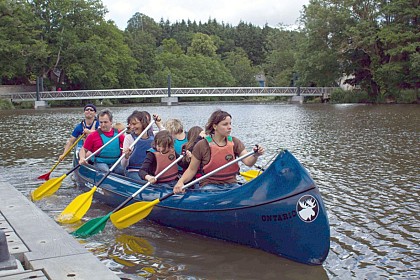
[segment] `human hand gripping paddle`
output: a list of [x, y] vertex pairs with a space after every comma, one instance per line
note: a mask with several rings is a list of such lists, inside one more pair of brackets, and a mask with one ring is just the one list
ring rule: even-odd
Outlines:
[[[89, 221], [82, 226], [74, 232], [72, 234], [79, 237], [87, 237], [95, 234], [103, 230], [108, 220], [113, 213], [119, 210], [123, 207], [139, 194], [147, 187], [152, 183], [148, 182], [142, 187], [134, 193], [123, 202], [116, 208], [105, 216], [96, 218]], [[178, 158], [158, 174], [154, 177], [157, 179], [162, 175], [174, 165], [178, 163], [184, 156], [182, 153]]]
[[47, 180], [49, 180], [50, 176], [50, 175], [53, 171], [58, 165], [73, 149], [77, 144], [84, 136], [84, 134], [81, 134], [75, 141], [71, 146], [66, 152], [61, 159], [56, 162], [49, 172], [48, 172], [44, 174], [39, 176], [38, 179]]
[[[240, 175], [243, 176], [246, 181], [250, 181], [255, 178], [261, 174], [265, 171], [265, 168], [257, 165], [253, 165], [259, 170], [247, 170], [249, 171], [240, 172]], [[271, 159], [264, 165], [267, 166], [276, 158], [280, 151], [284, 150], [282, 149], [281, 149], [276, 153], [275, 153]]]
[[[128, 206], [121, 210], [112, 214], [110, 218], [112, 222], [118, 229], [122, 229], [127, 227], [131, 225], [148, 216], [151, 211], [153, 206], [175, 194], [176, 193], [172, 192], [162, 197], [150, 202], [138, 202]], [[225, 168], [254, 154], [258, 151], [252, 151], [206, 174], [187, 184], [182, 187], [183, 190], [192, 186], [196, 183], [220, 171]]]
[[[73, 223], [81, 219], [86, 213], [89, 209], [93, 198], [93, 195], [96, 190], [109, 175], [117, 166], [120, 162], [125, 156], [124, 152], [117, 161], [113, 165], [107, 173], [101, 179], [95, 186], [93, 186], [91, 190], [76, 197], [62, 212], [57, 218], [56, 220], [61, 223]], [[132, 149], [141, 138], [154, 123], [156, 121], [152, 120], [149, 125], [145, 128], [130, 146], [129, 149]]]
[[[61, 182], [70, 174], [81, 166], [81, 164], [79, 164], [76, 166], [68, 172], [60, 177], [56, 178], [52, 178], [48, 180], [48, 181], [44, 183], [32, 192], [31, 196], [33, 201], [39, 200], [43, 198], [51, 195], [57, 191], [61, 185]], [[87, 160], [93, 156], [98, 153], [109, 144], [113, 141], [121, 136], [127, 129], [127, 128], [123, 130], [119, 133], [119, 134], [113, 137], [112, 139], [102, 146], [96, 151], [87, 157], [86, 160]]]

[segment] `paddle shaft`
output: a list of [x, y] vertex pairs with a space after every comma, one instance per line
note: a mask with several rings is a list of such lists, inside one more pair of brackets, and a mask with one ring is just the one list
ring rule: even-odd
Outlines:
[[[152, 183], [148, 182], [142, 187], [134, 193], [129, 197], [115, 209], [112, 211], [115, 212], [121, 209], [135, 197], [140, 193], [147, 187]], [[173, 166], [179, 162], [184, 156], [182, 153], [178, 158], [164, 169], [158, 174], [154, 177], [157, 179]]]
[[[125, 156], [124, 152], [120, 157], [112, 166], [107, 172], [104, 177], [102, 177], [100, 181], [96, 184], [97, 187], [101, 184], [117, 166]], [[156, 121], [152, 120], [149, 125], [145, 128], [135, 140], [129, 147], [130, 149], [134, 147], [135, 145], [147, 131], [155, 122]], [[110, 142], [109, 140], [108, 142]]]
[[[198, 182], [220, 171], [225, 168], [246, 158], [256, 153], [256, 151], [251, 151], [244, 155], [210, 172], [183, 186], [182, 189], [184, 189], [188, 188], [192, 186]], [[161, 198], [159, 198], [159, 202], [164, 200], [170, 197], [176, 193], [172, 192], [166, 195]]]
[[78, 142], [83, 138], [84, 134], [81, 134], [72, 145], [65, 153], [63, 156], [63, 158], [57, 161], [50, 170], [49, 172], [38, 177], [38, 179], [44, 179], [48, 180], [49, 179], [49, 175], [53, 172], [58, 165], [71, 151]]
[[66, 157], [77, 144], [84, 136], [84, 133], [82, 133], [69, 148], [65, 153], [63, 156], [63, 160], [65, 156]]
[[[156, 199], [150, 202], [139, 202], [125, 208], [111, 215], [111, 219], [114, 225], [118, 228], [124, 228], [133, 224], [146, 217], [152, 210], [153, 206], [175, 194], [176, 193], [172, 192], [160, 198]], [[220, 167], [197, 179], [185, 185], [182, 189], [188, 188], [203, 179], [208, 177], [233, 164], [255, 153], [255, 151], [252, 151]], [[139, 206], [135, 204], [141, 205]]]
[[266, 171], [264, 170], [266, 169], [258, 165], [254, 165], [256, 168], [262, 171]]
[[[77, 236], [88, 236], [96, 233], [104, 229], [106, 223], [112, 214], [117, 211], [123, 207], [148, 186], [150, 185], [150, 181], [141, 188], [134, 193], [115, 209], [106, 215], [102, 217], [94, 219], [86, 223], [81, 227], [73, 233]], [[172, 163], [159, 173], [156, 177], [157, 178], [159, 177], [180, 160], [182, 159], [184, 155], [182, 155]], [[153, 120], [143, 131], [137, 138], [131, 146], [130, 144], [131, 149], [142, 136], [151, 126], [155, 121]], [[99, 186], [105, 179], [109, 174], [112, 170], [118, 163], [115, 163], [103, 178], [98, 182], [97, 186]], [[121, 159], [126, 155], [122, 155], [118, 161], [123, 160]]]
[[53, 166], [47, 174], [49, 174], [53, 172], [54, 170], [58, 165], [61, 161], [62, 160], [58, 160]]
[[[127, 128], [126, 128], [123, 130], [117, 135], [110, 139], [110, 141], [109, 141], [103, 145], [97, 150], [84, 159], [87, 161], [88, 160], [99, 152], [113, 141], [118, 138], [124, 133], [126, 132]], [[67, 176], [73, 172], [82, 165], [80, 164], [79, 164], [74, 167], [68, 172], [66, 173], [66, 177]]]

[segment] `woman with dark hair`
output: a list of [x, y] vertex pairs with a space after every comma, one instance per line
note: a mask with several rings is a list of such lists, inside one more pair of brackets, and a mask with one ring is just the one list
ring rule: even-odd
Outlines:
[[[125, 155], [121, 162], [121, 166], [125, 168], [125, 175], [130, 178], [134, 179], [142, 183], [146, 183], [142, 180], [141, 180], [138, 173], [143, 162], [146, 157], [147, 150], [151, 148], [154, 137], [147, 134], [147, 132], [143, 133], [147, 126], [149, 125], [149, 118], [145, 112], [135, 111], [127, 118], [127, 122], [129, 126], [130, 132], [124, 139], [123, 147], [123, 151]], [[141, 139], [135, 144], [135, 146], [131, 149], [129, 148], [132, 144], [143, 132]]]
[[[233, 117], [228, 113], [221, 110], [216, 110], [210, 117], [205, 127], [206, 136], [196, 144], [193, 150], [190, 164], [187, 169], [174, 187], [174, 193], [182, 193], [184, 184], [190, 181], [200, 169], [206, 174], [218, 168], [239, 157], [248, 153], [243, 143], [238, 138], [231, 136], [232, 125], [231, 121]], [[200, 185], [201, 189], [210, 190], [220, 190], [239, 186], [235, 175], [239, 174], [239, 164], [232, 164], [211, 176], [200, 181]], [[245, 165], [252, 166], [256, 163], [258, 157], [264, 153], [264, 148], [260, 146], [253, 148], [256, 152], [253, 156], [247, 157], [242, 160]]]

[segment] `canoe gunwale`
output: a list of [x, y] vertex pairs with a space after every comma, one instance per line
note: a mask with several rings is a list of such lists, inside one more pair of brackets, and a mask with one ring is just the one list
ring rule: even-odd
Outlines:
[[[291, 197], [298, 196], [306, 192], [309, 192], [315, 189], [318, 189], [316, 185], [312, 184], [311, 186], [304, 190], [297, 192], [291, 193], [281, 197], [262, 202], [257, 204], [240, 206], [220, 209], [190, 209], [180, 208], [159, 204], [153, 207], [158, 207], [175, 210], [189, 212], [215, 212], [232, 211], [258, 207], [270, 204], [291, 198]], [[122, 193], [109, 188], [105, 188], [107, 192], [114, 196], [120, 197], [124, 199], [124, 200], [131, 196], [129, 193]], [[138, 184], [139, 182], [133, 179], [117, 174], [111, 173], [107, 179], [114, 181], [112, 177], [115, 177]], [[132, 203], [137, 202], [150, 202], [153, 200], [142, 200], [135, 196]], [[89, 167], [90, 171], [95, 172], [99, 171], [91, 165]], [[227, 192], [235, 190], [236, 188], [228, 191], [220, 191], [220, 194], [224, 194]], [[246, 183], [237, 188], [243, 188], [249, 183]], [[173, 197], [180, 197], [185, 195], [176, 195]], [[86, 188], [91, 189], [90, 187], [84, 186]], [[154, 189], [159, 188], [155, 186]]]

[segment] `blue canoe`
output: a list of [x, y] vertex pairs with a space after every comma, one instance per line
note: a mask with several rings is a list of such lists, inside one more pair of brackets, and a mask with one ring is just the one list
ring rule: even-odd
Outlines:
[[[330, 246], [330, 230], [326, 210], [318, 188], [306, 170], [290, 152], [284, 150], [279, 154], [271, 165], [259, 176], [238, 188], [227, 191], [201, 191], [197, 189], [188, 189], [185, 195], [174, 195], [154, 206], [147, 218], [164, 225], [207, 236], [250, 246], [302, 263], [314, 265], [322, 264], [328, 254]], [[95, 193], [94, 197], [115, 208], [143, 186], [124, 176], [111, 173], [100, 186]], [[76, 170], [76, 182], [79, 187], [90, 189], [104, 176], [104, 172], [99, 172], [89, 165], [85, 165]], [[151, 185], [135, 198], [133, 202], [144, 201], [152, 201], [173, 191], [172, 190]]]

